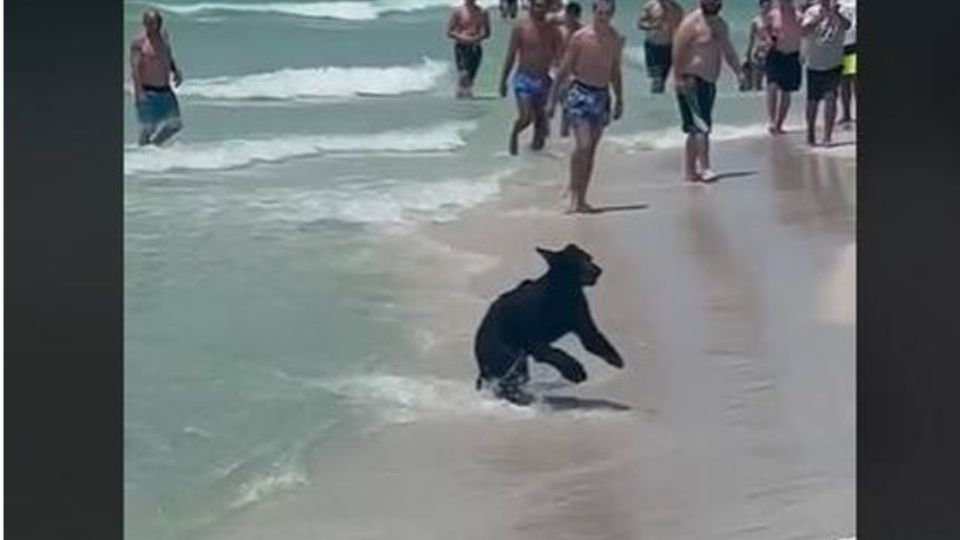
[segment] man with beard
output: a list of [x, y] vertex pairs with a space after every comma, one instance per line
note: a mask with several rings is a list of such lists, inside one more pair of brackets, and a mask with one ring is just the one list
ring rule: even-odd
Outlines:
[[545, 112], [546, 101], [552, 85], [549, 70], [554, 65], [562, 45], [562, 37], [559, 28], [545, 20], [548, 8], [546, 0], [532, 0], [529, 18], [516, 23], [511, 34], [500, 83], [500, 96], [506, 97], [508, 79], [516, 61], [518, 65], [513, 80], [513, 84], [518, 110], [518, 116], [513, 126], [509, 141], [509, 151], [512, 156], [518, 154], [518, 138], [520, 133], [533, 123], [534, 131], [532, 150], [542, 150], [547, 133], [548, 123]]
[[716, 81], [720, 73], [723, 59], [741, 80], [742, 74], [739, 60], [730, 40], [727, 23], [719, 16], [723, 0], [700, 0], [700, 7], [686, 15], [677, 30], [673, 50], [675, 83], [683, 130], [687, 135], [685, 151], [685, 164], [686, 180], [708, 182], [717, 179], [710, 169], [709, 136], [712, 124], [712, 110], [716, 95]]

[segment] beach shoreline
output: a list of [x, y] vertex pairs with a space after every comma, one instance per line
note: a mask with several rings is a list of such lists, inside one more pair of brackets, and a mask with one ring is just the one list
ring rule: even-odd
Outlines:
[[[397, 372], [373, 374], [394, 390], [387, 396], [381, 384], [368, 398], [400, 412], [376, 429], [311, 454], [309, 485], [248, 510], [215, 537], [258, 538], [281, 533], [285, 538], [424, 538], [607, 539], [638, 538], [837, 539], [855, 535], [855, 439], [853, 285], [850, 262], [855, 246], [855, 164], [851, 159], [804, 149], [793, 133], [785, 140], [754, 138], [716, 143], [716, 171], [733, 174], [712, 185], [686, 185], [679, 179], [680, 149], [636, 152], [607, 143], [590, 194], [596, 206], [637, 206], [600, 215], [567, 216], [560, 195], [565, 176], [565, 142], [551, 144], [551, 155], [529, 157], [538, 163], [503, 181], [501, 195], [448, 222], [426, 224], [387, 238], [385, 248], [395, 250], [404, 308], [422, 353]], [[573, 338], [563, 338], [558, 344], [582, 361], [591, 378], [579, 387], [565, 384], [547, 367], [533, 365], [535, 385], [554, 400], [528, 410], [496, 402], [474, 391], [473, 332], [491, 300], [523, 279], [538, 277], [545, 267], [533, 247], [559, 248], [571, 241], [590, 251], [605, 271], [598, 285], [587, 292], [596, 321], [627, 361], [620, 372], [585, 352]]]

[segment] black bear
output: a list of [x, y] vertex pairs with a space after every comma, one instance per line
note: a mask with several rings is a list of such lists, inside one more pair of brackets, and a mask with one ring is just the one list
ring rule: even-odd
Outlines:
[[603, 270], [592, 261], [592, 256], [574, 244], [569, 244], [559, 252], [536, 247], [547, 263], [548, 271], [536, 280], [524, 280], [519, 286], [503, 294], [493, 302], [481, 323], [476, 335], [474, 348], [480, 372], [476, 384], [478, 390], [485, 384], [490, 385], [496, 396], [521, 405], [532, 403], [533, 397], [522, 388], [529, 379], [527, 361], [528, 356], [554, 367], [568, 380], [578, 384], [588, 377], [580, 361], [550, 344], [571, 331], [578, 336], [586, 350], [600, 357], [612, 365], [622, 369], [623, 361], [618, 353], [597, 328], [591, 316], [583, 288], [596, 283]]

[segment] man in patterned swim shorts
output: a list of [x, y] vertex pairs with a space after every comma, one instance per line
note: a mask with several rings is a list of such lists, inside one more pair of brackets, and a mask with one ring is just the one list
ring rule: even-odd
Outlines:
[[559, 53], [562, 45], [562, 36], [559, 29], [546, 20], [548, 7], [547, 0], [533, 0], [530, 7], [530, 18], [517, 22], [512, 31], [500, 83], [500, 95], [505, 98], [507, 91], [507, 80], [517, 59], [518, 65], [513, 81], [513, 86], [517, 101], [518, 115], [511, 132], [509, 143], [509, 151], [512, 156], [518, 154], [518, 136], [533, 122], [534, 130], [532, 149], [539, 150], [543, 147], [548, 130], [548, 122], [545, 111], [546, 103], [552, 84], [549, 72]]
[[[549, 101], [548, 116], [553, 117], [558, 96], [568, 87], [565, 108], [574, 132], [576, 147], [571, 157], [569, 190], [571, 197], [569, 213], [588, 213], [597, 211], [586, 202], [586, 193], [593, 168], [596, 149], [605, 128], [611, 118], [618, 119], [622, 114], [622, 82], [621, 63], [624, 38], [609, 24], [616, 8], [614, 0], [596, 0], [593, 5], [593, 23], [577, 31], [570, 40]], [[611, 85], [615, 99], [611, 113], [610, 90]], [[573, 79], [568, 86], [566, 81], [571, 75]]]

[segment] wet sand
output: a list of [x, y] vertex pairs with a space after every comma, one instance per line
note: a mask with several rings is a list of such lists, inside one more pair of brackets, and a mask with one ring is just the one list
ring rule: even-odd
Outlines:
[[[411, 360], [404, 374], [385, 375], [396, 393], [365, 397], [400, 412], [356, 440], [327, 442], [315, 449], [308, 484], [295, 493], [266, 501], [212, 535], [225, 538], [624, 540], [735, 539], [832, 540], [855, 535], [855, 337], [854, 318], [855, 166], [848, 151], [810, 152], [798, 145], [800, 133], [785, 138], [731, 141], [714, 144], [714, 169], [727, 177], [712, 185], [689, 185], [680, 181], [681, 151], [633, 152], [605, 143], [590, 194], [591, 203], [611, 211], [591, 216], [564, 216], [560, 192], [566, 177], [566, 159], [540, 157], [534, 172], [509, 183], [502, 200], [479, 208], [455, 223], [433, 225], [396, 241], [398, 253], [418, 253], [416, 259], [397, 257], [411, 319], [419, 321], [422, 356]], [[591, 378], [579, 386], [563, 385], [548, 367], [533, 367], [546, 403], [529, 410], [495, 403], [474, 392], [473, 334], [490, 300], [525, 278], [539, 276], [545, 267], [533, 247], [559, 248], [573, 241], [593, 254], [605, 273], [588, 293], [595, 320], [627, 361], [621, 372], [587, 353], [568, 336], [559, 345], [581, 360]], [[565, 157], [568, 143], [553, 143], [552, 151]]]

